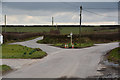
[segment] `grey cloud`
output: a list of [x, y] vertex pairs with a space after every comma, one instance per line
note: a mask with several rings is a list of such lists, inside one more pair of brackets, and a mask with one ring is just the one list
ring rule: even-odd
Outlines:
[[5, 2], [118, 2], [120, 0], [2, 0]]
[[[86, 2], [81, 2], [83, 3], [79, 2], [78, 3], [74, 2], [68, 2], [70, 3], [62, 2], [63, 3], [59, 2], [37, 2], [39, 3], [33, 2], [4, 2], [3, 5], [3, 14], [12, 15], [19, 15], [24, 14], [34, 16], [42, 16], [51, 15], [57, 12], [71, 12], [80, 14], [79, 13], [79, 6], [81, 6], [82, 5], [84, 10], [85, 9], [86, 9], [91, 11], [100, 13], [101, 15], [101, 13], [117, 11], [117, 3], [115, 2], [106, 2], [108, 3], [102, 2], [88, 2], [90, 3]], [[100, 9], [102, 8], [112, 8], [110, 9]], [[99, 9], [92, 9], [94, 8], [101, 8]], [[88, 8], [93, 8], [91, 9]]]
[[[70, 23], [75, 22], [79, 22], [79, 6], [83, 5], [83, 8], [84, 9], [94, 12], [104, 15], [105, 14], [112, 16], [114, 15], [117, 16], [116, 14], [118, 9], [117, 9], [118, 7], [116, 6], [118, 6], [116, 2], [106, 2], [108, 3], [102, 2], [76, 2], [78, 3], [72, 2], [67, 3], [65, 2], [45, 2], [47, 3], [43, 2], [36, 2], [38, 3], [34, 2], [3, 2], [3, 14], [6, 14], [10, 16], [13, 15], [26, 15], [36, 17], [36, 16], [43, 17], [43, 22], [40, 18], [41, 23], [44, 22], [44, 23], [46, 22], [47, 23], [51, 21], [51, 17], [54, 16], [57, 23], [58, 22], [62, 22], [60, 23], [67, 22], [65, 23], [69, 22]], [[86, 12], [83, 9], [83, 15], [84, 15], [83, 22], [98, 22], [102, 21], [100, 22], [109, 21], [117, 21], [115, 17], [115, 20], [114, 18], [110, 18], [98, 16], [94, 14]], [[34, 22], [32, 23], [34, 23], [37, 21], [31, 20], [30, 21], [26, 23]], [[72, 18], [75, 14], [77, 16], [76, 18], [72, 20]], [[64, 15], [60, 15], [63, 13], [65, 13]], [[95, 8], [99, 8], [100, 9], [95, 9]], [[20, 16], [19, 19], [21, 20]], [[57, 16], [55, 15], [58, 14]], [[23, 23], [25, 22], [20, 22]], [[91, 8], [93, 9], [90, 9]], [[104, 9], [105, 8], [107, 9]], [[70, 14], [67, 14], [68, 13]]]
[[116, 8], [117, 10], [118, 7], [117, 2], [3, 2], [3, 9], [6, 5], [6, 8], [20, 9], [25, 10], [50, 10], [57, 11], [55, 10], [59, 11], [57, 10], [62, 11], [66, 11], [73, 10], [80, 7], [82, 4], [83, 8], [87, 9], [85, 8]]

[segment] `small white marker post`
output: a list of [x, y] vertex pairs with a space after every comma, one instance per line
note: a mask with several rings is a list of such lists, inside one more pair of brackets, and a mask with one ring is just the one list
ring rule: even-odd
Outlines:
[[66, 36], [69, 37], [71, 37], [71, 46], [72, 44], [72, 37], [73, 33], [71, 31], [70, 35]]
[[3, 44], [3, 37], [1, 33], [0, 36], [0, 44]]

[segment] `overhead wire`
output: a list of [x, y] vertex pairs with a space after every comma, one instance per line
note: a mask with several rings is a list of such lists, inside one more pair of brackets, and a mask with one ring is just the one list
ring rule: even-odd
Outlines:
[[82, 10], [93, 14], [100, 16], [109, 17], [118, 17], [116, 16], [108, 16], [98, 13], [88, 10], [84, 9]]
[[[83, 8], [83, 11], [85, 11], [99, 16], [105, 16], [103, 17], [114, 18], [112, 17], [117, 18], [119, 17], [117, 16], [111, 16], [105, 15], [98, 13], [97, 13], [86, 9], [118, 9], [116, 8]], [[67, 2], [60, 2], [63, 3], [76, 8], [76, 7], [80, 7], [79, 6], [73, 5]], [[73, 12], [74, 14], [74, 11]]]

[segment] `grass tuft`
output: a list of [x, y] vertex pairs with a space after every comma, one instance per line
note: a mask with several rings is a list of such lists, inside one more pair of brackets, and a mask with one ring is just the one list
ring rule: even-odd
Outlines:
[[12, 70], [10, 66], [4, 65], [0, 65], [0, 72], [4, 73], [3, 74], [11, 70]]

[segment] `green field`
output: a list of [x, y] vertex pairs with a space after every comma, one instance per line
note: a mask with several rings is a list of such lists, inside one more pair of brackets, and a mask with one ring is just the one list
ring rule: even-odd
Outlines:
[[4, 74], [5, 73], [11, 70], [12, 70], [10, 66], [4, 65], [0, 65], [0, 73]]
[[40, 49], [36, 49], [35, 47], [35, 49], [26, 47], [26, 46], [17, 45], [13, 45], [3, 44], [2, 47], [2, 58], [5, 59], [11, 58], [24, 59], [29, 59], [30, 58], [31, 59], [42, 58], [46, 56], [47, 54], [41, 50]]
[[[53, 27], [6, 27], [6, 32], [49, 32], [52, 28], [54, 30], [57, 28]], [[109, 29], [109, 27], [103, 27], [105, 28], [101, 27], [82, 27], [81, 29], [82, 33], [89, 33], [102, 32], [114, 32], [118, 31], [117, 27], [116, 29]], [[72, 34], [78, 34], [79, 32], [79, 27], [60, 27], [59, 29], [62, 35], [63, 34], [68, 34], [72, 32], [74, 33]], [[5, 28], [3, 26], [2, 30], [4, 31]]]
[[120, 63], [120, 55], [119, 50], [120, 52], [120, 47], [119, 47], [117, 48], [116, 48], [110, 51], [107, 55], [108, 60], [115, 63]]

